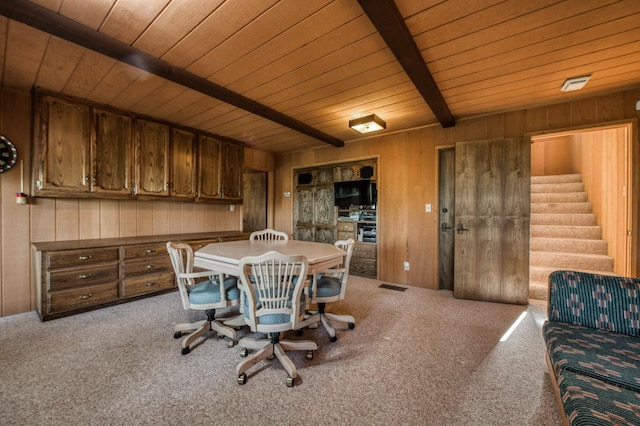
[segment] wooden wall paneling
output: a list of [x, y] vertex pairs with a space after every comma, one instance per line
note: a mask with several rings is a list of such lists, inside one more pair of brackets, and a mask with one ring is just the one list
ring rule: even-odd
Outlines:
[[204, 232], [206, 229], [206, 215], [208, 211], [212, 206], [203, 204], [196, 203], [193, 207], [193, 232]]
[[548, 126], [548, 111], [547, 107], [539, 107], [533, 108], [526, 109], [526, 132], [530, 132], [537, 131], [546, 130]]
[[92, 199], [79, 199], [78, 201], [79, 215], [79, 239], [92, 239], [101, 237], [101, 207], [100, 200]]
[[113, 238], [119, 236], [120, 220], [119, 210], [120, 202], [119, 200], [109, 199], [101, 199], [98, 204], [100, 211], [100, 238]]
[[167, 228], [167, 233], [171, 233], [180, 232], [182, 221], [182, 211], [181, 207], [182, 203], [172, 202], [166, 202], [164, 209], [166, 209], [168, 214], [167, 215], [168, 219]]
[[137, 228], [137, 235], [154, 235], [154, 201], [138, 201], [137, 204], [136, 218]]
[[34, 307], [35, 293], [32, 293], [29, 256], [30, 250], [30, 233], [29, 216], [30, 205], [17, 205], [15, 192], [20, 192], [21, 173], [20, 160], [24, 165], [24, 180], [28, 182], [29, 168], [31, 130], [29, 114], [23, 114], [30, 111], [31, 103], [29, 97], [23, 94], [0, 92], [0, 133], [10, 139], [18, 151], [18, 161], [13, 167], [0, 175], [0, 234], [1, 238], [0, 251], [0, 315], [4, 316], [27, 311]]
[[517, 111], [508, 112], [504, 114], [504, 137], [518, 137], [526, 133], [527, 123], [527, 110], [519, 110]]
[[152, 219], [153, 217], [152, 235], [166, 234], [170, 233], [170, 217], [168, 207], [168, 202], [164, 201], [152, 201]]
[[56, 198], [55, 209], [56, 235], [55, 240], [74, 240], [78, 239], [80, 234], [79, 227], [79, 203], [77, 199], [66, 199]]
[[624, 106], [625, 100], [623, 92], [620, 92], [597, 97], [597, 122], [611, 122], [624, 119]]
[[195, 232], [194, 225], [195, 207], [195, 203], [179, 203], [180, 215], [179, 222], [175, 225], [179, 224], [179, 228], [181, 233], [191, 233]]
[[[411, 233], [417, 238], [414, 242], [418, 250], [409, 252], [411, 265], [411, 280], [421, 287], [431, 288], [430, 283], [437, 280], [438, 252], [438, 225], [434, 226], [438, 221], [437, 195], [438, 191], [437, 166], [438, 158], [436, 154], [436, 126], [420, 130], [417, 149], [419, 153], [419, 170], [418, 193], [416, 197], [415, 219], [410, 222], [413, 226]], [[427, 213], [425, 206], [428, 202], [432, 207], [431, 212]], [[428, 188], [436, 188], [435, 193]]]
[[571, 126], [584, 126], [594, 124], [596, 123], [597, 115], [597, 98], [587, 98], [581, 100], [575, 101], [571, 103]]
[[571, 108], [571, 104], [567, 102], [554, 105], [550, 105], [547, 110], [547, 119], [549, 128], [565, 128], [570, 126]]
[[55, 210], [56, 198], [32, 198], [30, 201], [30, 241], [56, 241], [56, 229]]
[[137, 212], [139, 203], [145, 203], [132, 200], [120, 200], [118, 209], [119, 215], [119, 237], [130, 237], [140, 235], [138, 234], [137, 219]]

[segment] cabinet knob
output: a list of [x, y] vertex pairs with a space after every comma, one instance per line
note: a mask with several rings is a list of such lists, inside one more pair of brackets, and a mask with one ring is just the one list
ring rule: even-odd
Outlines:
[[144, 267], [148, 270], [150, 270], [154, 268], [154, 265], [147, 265]]
[[148, 254], [154, 253], [157, 251], [154, 249], [147, 249], [146, 252]]
[[79, 277], [79, 279], [87, 279], [92, 277], [92, 274], [80, 274]]
[[83, 256], [79, 256], [79, 260], [81, 261], [90, 260], [91, 258], [91, 256], [89, 255], [81, 255]]
[[148, 287], [154, 286], [157, 284], [154, 282], [147, 282], [145, 285]]
[[90, 293], [87, 295], [82, 295], [78, 298], [81, 300], [85, 300], [88, 299], [92, 297], [92, 294]]

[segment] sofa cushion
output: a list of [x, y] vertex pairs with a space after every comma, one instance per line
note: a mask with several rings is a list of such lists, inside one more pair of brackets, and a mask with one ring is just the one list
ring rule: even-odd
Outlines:
[[609, 384], [592, 377], [565, 370], [558, 378], [558, 385], [564, 409], [569, 425], [587, 425], [591, 426], [604, 425], [640, 424], [640, 394], [630, 390]]
[[558, 321], [630, 335], [640, 336], [640, 279], [635, 278], [603, 275], [572, 271], [555, 271], [549, 275], [549, 291], [548, 320], [553, 321]]
[[557, 377], [561, 374], [562, 370], [568, 370], [601, 380], [608, 383], [622, 386], [640, 393], [640, 338], [563, 323], [550, 321], [545, 323], [543, 327], [543, 332], [550, 360]]

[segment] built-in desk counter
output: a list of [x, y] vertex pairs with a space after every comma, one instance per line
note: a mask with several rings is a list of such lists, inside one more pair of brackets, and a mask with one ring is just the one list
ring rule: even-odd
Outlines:
[[42, 321], [49, 320], [169, 291], [176, 290], [173, 270], [165, 246], [167, 241], [176, 241], [190, 244], [195, 250], [207, 244], [235, 240], [248, 239], [250, 234], [236, 231], [159, 235], [150, 236], [32, 243], [33, 263], [33, 278], [36, 291], [36, 309]]

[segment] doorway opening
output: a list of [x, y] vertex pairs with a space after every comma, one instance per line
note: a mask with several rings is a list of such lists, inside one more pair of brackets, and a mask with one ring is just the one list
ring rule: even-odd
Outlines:
[[530, 298], [546, 300], [548, 293], [548, 276], [553, 270], [567, 269], [627, 276], [631, 275], [631, 229], [633, 195], [632, 191], [631, 146], [632, 129], [631, 122], [609, 126], [531, 136], [531, 230], [530, 253]]

